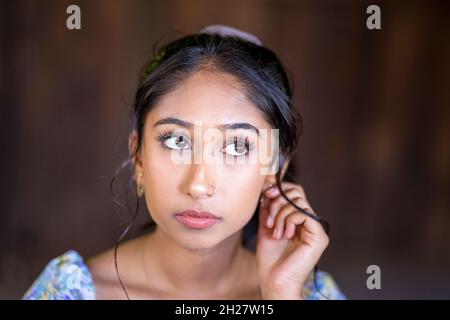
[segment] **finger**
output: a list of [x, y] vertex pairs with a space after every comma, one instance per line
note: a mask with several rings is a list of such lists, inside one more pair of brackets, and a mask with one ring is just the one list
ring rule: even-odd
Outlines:
[[295, 234], [296, 229], [296, 225], [291, 222], [290, 223], [287, 219], [286, 221], [286, 230], [285, 234], [287, 239], [292, 239], [292, 238]]
[[284, 235], [287, 239], [292, 239], [294, 236], [297, 230], [297, 224], [301, 225], [302, 223], [301, 221], [303, 221], [304, 222], [306, 218], [306, 215], [303, 219], [303, 220], [299, 221], [298, 220], [296, 225], [290, 217], [294, 215], [303, 215], [297, 210], [295, 211], [294, 211], [286, 217], [285, 222], [286, 227], [286, 231]]
[[[265, 190], [263, 194], [267, 197], [270, 198], [274, 198], [280, 195], [280, 190], [277, 185], [273, 185], [273, 186]], [[293, 187], [288, 185], [284, 182], [282, 182], [281, 185], [282, 190], [285, 192], [286, 192], [291, 189], [293, 189]]]
[[[288, 203], [288, 201], [281, 195], [280, 195], [274, 199], [271, 199], [269, 211], [269, 216], [271, 216], [274, 220], [276, 215], [276, 214], [281, 208], [284, 204]], [[290, 199], [295, 198], [301, 197], [301, 194], [298, 189], [292, 189], [285, 191], [285, 193], [286, 197]]]
[[[286, 231], [287, 233], [287, 228], [286, 217], [293, 212], [298, 212], [299, 210], [295, 206], [288, 202], [280, 211], [280, 212], [276, 214], [275, 223], [275, 229], [278, 231], [273, 233], [277, 235], [276, 239], [282, 239], [283, 235], [287, 236]], [[310, 206], [307, 200], [298, 196], [290, 199], [297, 207], [304, 209], [310, 212], [313, 211]]]
[[[287, 239], [292, 239], [292, 238], [295, 234], [297, 227], [297, 225], [292, 222], [291, 221], [290, 215], [285, 218], [285, 226], [286, 230], [285, 235]], [[311, 214], [317, 216], [314, 212], [309, 205], [301, 205], [300, 203], [300, 207], [301, 207], [306, 211]], [[299, 212], [298, 210], [293, 213], [294, 214], [304, 214], [303, 212]]]
[[[276, 239], [280, 239], [284, 236], [288, 239], [288, 231], [291, 235], [295, 229], [295, 225], [289, 226], [286, 220], [287, 216], [294, 212], [299, 212], [300, 210], [290, 203], [286, 201], [287, 202], [282, 208], [279, 213], [276, 213], [275, 223], [275, 227], [273, 233], [273, 234]], [[313, 212], [311, 207], [307, 200], [303, 197], [299, 196], [300, 193], [297, 193], [297, 196], [289, 197], [292, 202], [298, 207], [308, 212]], [[291, 192], [291, 194], [295, 194], [295, 192]]]
[[[299, 191], [300, 195], [306, 198], [306, 195], [303, 187], [299, 184], [292, 183], [288, 182], [282, 182], [281, 185], [284, 192], [291, 189], [296, 189]], [[277, 186], [277, 185], [273, 185], [273, 186], [265, 190], [264, 193], [267, 197], [272, 198], [277, 196], [281, 193], [280, 192]]]
[[263, 192], [263, 195], [268, 198], [273, 198], [279, 195], [279, 190], [277, 186], [276, 185], [269, 188]]
[[328, 236], [323, 229], [321, 224], [317, 221], [312, 218], [305, 215], [298, 211], [291, 214], [286, 218], [286, 224], [294, 226], [294, 231], [300, 226], [302, 226], [302, 240], [306, 243], [310, 245], [317, 244], [324, 248], [328, 245], [329, 241]]
[[298, 188], [300, 191], [300, 192], [304, 194], [305, 193], [304, 190], [303, 186], [301, 184], [289, 182], [283, 182], [287, 185], [286, 186], [294, 188]]
[[[273, 237], [277, 239], [281, 239], [285, 230], [285, 218], [291, 213], [298, 210], [292, 204], [288, 203], [284, 204], [286, 205], [283, 205], [278, 213], [276, 213], [275, 221], [275, 225], [273, 231]], [[294, 199], [292, 199], [293, 203], [298, 202], [298, 198]]]

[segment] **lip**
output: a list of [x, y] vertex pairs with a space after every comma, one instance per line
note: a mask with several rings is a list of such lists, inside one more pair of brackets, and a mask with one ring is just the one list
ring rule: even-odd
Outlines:
[[175, 215], [175, 219], [186, 226], [193, 229], [204, 229], [210, 227], [222, 219], [213, 214], [207, 211], [189, 210], [185, 210], [180, 212]]

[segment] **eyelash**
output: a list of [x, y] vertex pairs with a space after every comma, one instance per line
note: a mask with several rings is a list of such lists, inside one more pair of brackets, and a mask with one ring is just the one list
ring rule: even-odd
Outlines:
[[164, 131], [160, 133], [159, 132], [158, 139], [161, 144], [163, 148], [171, 150], [171, 148], [170, 148], [163, 143], [168, 139], [172, 137], [173, 131]]
[[[247, 151], [243, 156], [247, 156], [251, 150], [253, 150], [255, 143], [249, 141], [249, 137], [244, 135], [238, 135], [240, 136], [236, 136], [232, 137], [232, 141], [226, 143], [223, 147], [224, 148], [230, 144], [233, 143], [235, 144], [240, 143], [244, 144]], [[158, 140], [161, 144], [164, 149], [165, 149], [174, 150], [166, 145], [164, 143], [167, 139], [172, 138], [173, 132], [173, 130], [167, 130], [169, 131], [164, 131], [158, 134]], [[241, 157], [237, 155], [232, 155], [230, 156], [237, 157]], [[184, 149], [180, 149], [179, 151], [183, 150]]]
[[[182, 133], [175, 133], [175, 135], [173, 130], [167, 130], [169, 131], [164, 131], [159, 134], [158, 139], [160, 142], [163, 148], [170, 150], [176, 150], [169, 147], [164, 143], [167, 139], [181, 136], [186, 137], [186, 134]], [[177, 151], [181, 151], [184, 149], [180, 149]]]

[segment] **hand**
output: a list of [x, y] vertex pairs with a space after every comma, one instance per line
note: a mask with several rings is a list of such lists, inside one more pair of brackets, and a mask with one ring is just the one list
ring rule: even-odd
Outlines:
[[[259, 214], [259, 222], [256, 251], [260, 281], [263, 299], [302, 299], [301, 292], [306, 280], [328, 245], [329, 239], [319, 222], [301, 212], [283, 198], [277, 187], [273, 187], [263, 191]], [[287, 182], [282, 182], [282, 188], [287, 197], [299, 207], [305, 209], [308, 213], [315, 214], [307, 200], [303, 188], [299, 185]]]

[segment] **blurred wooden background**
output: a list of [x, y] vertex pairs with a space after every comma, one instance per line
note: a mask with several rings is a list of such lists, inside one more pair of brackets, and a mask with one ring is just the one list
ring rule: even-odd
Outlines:
[[[57, 1], [0, 1], [0, 131], [1, 135], [0, 298], [19, 298], [50, 259], [69, 249], [77, 249], [85, 258], [112, 246], [123, 228], [121, 216], [113, 206], [109, 189], [110, 178], [127, 153], [128, 114], [140, 69], [150, 56], [155, 42], [171, 40], [210, 24], [228, 24], [255, 34], [285, 62], [294, 77], [297, 104], [304, 117], [305, 129], [297, 152], [296, 173], [314, 209], [329, 219], [332, 227], [331, 243], [318, 267], [332, 273], [344, 292], [352, 299], [411, 298], [450, 298], [450, 151], [450, 55], [449, 4], [443, 1], [377, 1], [382, 11], [382, 30], [371, 31], [366, 28], [366, 9], [371, 1], [187, 1], [181, 0], [159, 1]], [[66, 7], [74, 3], [81, 7], [82, 30], [70, 32], [66, 27]], [[380, 265], [382, 273], [382, 290], [366, 289], [366, 267], [372, 264]]]

